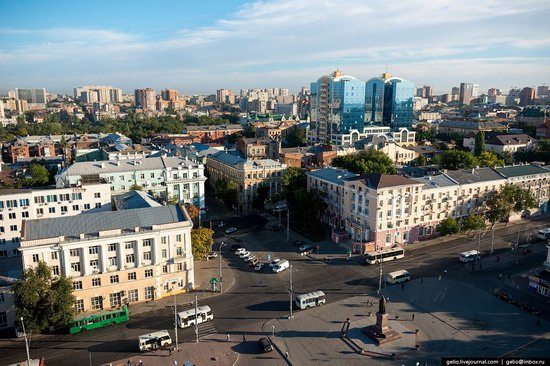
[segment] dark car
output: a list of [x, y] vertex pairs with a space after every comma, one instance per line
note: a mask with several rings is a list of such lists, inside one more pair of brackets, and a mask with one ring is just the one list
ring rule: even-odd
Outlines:
[[531, 304], [529, 303], [522, 303], [520, 306], [520, 308], [532, 314], [537, 315], [541, 315], [541, 312]]
[[305, 242], [300, 240], [295, 240], [292, 244], [292, 246], [297, 247], [299, 247], [305, 244]]
[[280, 225], [275, 225], [270, 228], [270, 231], [275, 232], [280, 232], [284, 230], [285, 229], [284, 226]]
[[304, 245], [299, 248], [300, 255], [308, 255], [312, 253], [314, 249], [312, 246], [308, 245]]
[[230, 249], [233, 252], [242, 247], [240, 246], [242, 245], [236, 244], [235, 244], [231, 246]]
[[267, 338], [263, 337], [265, 338], [260, 338], [258, 341], [259, 346], [262, 352], [266, 353], [269, 352], [273, 351], [273, 348], [271, 343], [268, 338]]
[[516, 302], [513, 297], [513, 296], [508, 293], [502, 291], [498, 291], [496, 294], [496, 297], [500, 299], [513, 304], [516, 303]]

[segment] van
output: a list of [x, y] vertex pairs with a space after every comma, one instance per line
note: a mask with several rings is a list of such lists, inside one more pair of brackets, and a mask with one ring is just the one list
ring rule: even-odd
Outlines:
[[541, 239], [542, 240], [546, 240], [550, 239], [550, 228], [545, 228], [547, 229], [542, 229], [537, 232], [537, 238]]
[[282, 272], [283, 271], [288, 268], [289, 268], [289, 264], [288, 260], [282, 260], [276, 265], [272, 268], [272, 271], [276, 273]]
[[390, 284], [394, 284], [409, 281], [410, 279], [410, 274], [408, 271], [404, 270], [398, 270], [400, 271], [395, 271], [387, 274], [386, 277], [386, 281]]
[[476, 250], [472, 250], [468, 251], [461, 253], [459, 257], [460, 261], [465, 263], [473, 261], [481, 258], [481, 254]]
[[167, 330], [163, 330], [158, 332], [150, 333], [145, 335], [139, 336], [138, 340], [139, 342], [139, 350], [143, 352], [147, 351], [156, 350], [162, 347], [168, 346], [172, 344], [172, 340]]

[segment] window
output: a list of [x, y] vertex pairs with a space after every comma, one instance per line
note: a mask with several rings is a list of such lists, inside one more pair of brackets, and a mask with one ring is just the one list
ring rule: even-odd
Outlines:
[[59, 200], [62, 201], [69, 201], [70, 199], [70, 194], [66, 193], [68, 194], [60, 194], [59, 196]]
[[16, 213], [9, 213], [9, 219], [16, 219]]
[[162, 268], [162, 272], [164, 273], [168, 273], [168, 266], [166, 265], [165, 264]]
[[92, 207], [91, 206], [89, 203], [85, 203], [84, 205], [84, 209], [87, 210], [88, 210]]
[[4, 293], [0, 293], [0, 303], [6, 302], [5, 301]]
[[17, 204], [17, 200], [7, 200], [6, 203], [6, 207], [9, 208], [14, 208], [18, 207]]
[[16, 231], [18, 230], [18, 226], [16, 225], [10, 225], [10, 230], [12, 231]]
[[178, 263], [176, 264], [177, 268], [177, 271], [183, 271], [183, 263]]
[[181, 242], [182, 241], [182, 237], [181, 234], [177, 234], [176, 236], [176, 240], [177, 242]]
[[117, 257], [109, 257], [109, 266], [117, 266]]
[[100, 287], [101, 285], [101, 279], [99, 278], [93, 278], [92, 281], [92, 286], [95, 287]]
[[176, 255], [181, 256], [182, 254], [182, 247], [177, 247], [176, 250]]
[[101, 197], [101, 193], [100, 192], [96, 192], [95, 194], [94, 192], [94, 198], [100, 198]]
[[152, 239], [144, 239], [143, 242], [143, 247], [151, 247], [152, 243]]
[[57, 202], [57, 195], [47, 195], [46, 198], [46, 202]]
[[7, 317], [6, 312], [0, 312], [0, 327], [3, 327], [7, 326]]
[[128, 279], [129, 281], [134, 280], [138, 279], [137, 278], [137, 276], [136, 272], [129, 272], [128, 275]]
[[33, 262], [35, 263], [39, 262], [39, 255], [37, 254], [33, 254], [32, 257]]
[[44, 212], [43, 208], [38, 208], [36, 211], [37, 215], [39, 215], [39, 216], [44, 214]]
[[97, 270], [98, 268], [99, 263], [97, 259], [92, 259], [94, 260], [90, 260], [90, 266], [92, 270]]
[[145, 174], [140, 174], [140, 179], [145, 179]]
[[50, 268], [52, 268], [52, 274], [55, 276], [59, 276], [60, 274], [60, 270], [58, 265], [54, 265]]
[[167, 244], [167, 237], [163, 236], [162, 238], [161, 236], [161, 244]]
[[43, 204], [45, 202], [44, 197], [45, 196], [36, 196], [38, 197], [34, 197], [34, 202], [38, 204]]
[[155, 174], [153, 173], [151, 173], [150, 176], [150, 178], [155, 178]]
[[79, 209], [79, 205], [73, 205], [72, 208], [73, 211], [78, 211]]
[[72, 271], [76, 272], [80, 272], [81, 271], [80, 262], [73, 262], [75, 263], [71, 263], [71, 267]]
[[132, 265], [135, 261], [135, 257], [133, 253], [131, 254], [127, 254], [126, 257], [126, 263], [132, 263]]
[[78, 257], [79, 255], [79, 250], [77, 249], [71, 249], [70, 252], [70, 256], [74, 257]]
[[23, 213], [22, 211], [22, 217], [25, 218], [29, 218], [29, 213], [28, 211], [24, 211]]
[[91, 255], [98, 254], [99, 250], [99, 247], [97, 246], [91, 246], [93, 247], [89, 247], [89, 254]]
[[0, 227], [0, 233], [1, 233], [5, 232], [4, 227]]
[[131, 302], [135, 302], [139, 301], [138, 295], [138, 291], [137, 289], [133, 289], [128, 291], [128, 301]]
[[162, 249], [161, 254], [162, 258], [167, 258], [167, 251], [166, 249]]
[[143, 255], [143, 259], [145, 260], [149, 260], [150, 262], [152, 255], [151, 257], [151, 253], [150, 251], [148, 252], [144, 252]]
[[99, 202], [95, 204], [95, 208], [101, 208], [102, 204], [101, 206], [101, 202], [100, 204]]
[[144, 295], [145, 299], [153, 299], [154, 295], [154, 288], [153, 286], [149, 286], [144, 289]]
[[65, 212], [65, 215], [68, 211], [68, 207], [66, 206], [61, 206], [61, 213], [64, 214]]
[[108, 247], [108, 251], [116, 251], [116, 244], [109, 244]]
[[49, 206], [48, 211], [50, 214], [54, 214], [56, 212], [55, 207], [50, 207]]
[[72, 193], [72, 200], [81, 200], [82, 198], [82, 193]]
[[132, 242], [126, 242], [125, 245], [125, 249], [133, 249], [134, 247], [134, 243]]
[[119, 276], [117, 275], [111, 275], [110, 278], [110, 282], [111, 284], [115, 283], [119, 283]]
[[148, 269], [146, 270], [145, 271], [145, 277], [148, 278], [153, 277], [153, 271], [152, 269]]
[[57, 260], [58, 258], [58, 253], [56, 252], [52, 252], [51, 255], [51, 259], [53, 260]]
[[91, 310], [99, 310], [103, 308], [102, 301], [103, 303], [103, 300], [101, 296], [96, 296], [91, 298]]
[[76, 290], [82, 290], [83, 286], [82, 288], [82, 281], [74, 281], [73, 284], [73, 289]]
[[79, 313], [84, 312], [84, 300], [82, 299], [78, 299], [75, 301], [75, 305], [76, 313]]

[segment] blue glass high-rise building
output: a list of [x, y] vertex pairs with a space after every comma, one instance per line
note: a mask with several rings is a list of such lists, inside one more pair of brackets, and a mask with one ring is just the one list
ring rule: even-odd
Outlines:
[[415, 84], [410, 81], [395, 77], [392, 77], [385, 80], [383, 112], [383, 124], [389, 126], [393, 129], [397, 129], [403, 127], [411, 128], [413, 123], [413, 112], [415, 88]]
[[373, 78], [366, 81], [365, 100], [365, 121], [369, 124], [382, 124], [383, 120], [384, 95], [385, 91], [385, 80], [382, 78]]
[[344, 75], [338, 70], [328, 76], [324, 76], [311, 84], [311, 129], [315, 130], [317, 134], [317, 142], [331, 141], [333, 134], [338, 134], [347, 133], [351, 130], [357, 130], [363, 133], [365, 118], [365, 110], [364, 106], [365, 100], [365, 83], [357, 78], [348, 75]]

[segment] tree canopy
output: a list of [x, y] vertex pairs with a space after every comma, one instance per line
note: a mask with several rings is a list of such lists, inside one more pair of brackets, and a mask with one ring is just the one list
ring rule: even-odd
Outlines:
[[485, 133], [484, 131], [480, 131], [476, 133], [475, 138], [475, 142], [474, 155], [479, 157], [481, 153], [485, 151]]
[[369, 173], [390, 174], [396, 174], [396, 169], [391, 159], [384, 153], [380, 151], [372, 149], [368, 149], [355, 153], [336, 157], [332, 163], [335, 166], [343, 168], [357, 174]]
[[25, 323], [26, 331], [30, 333], [38, 333], [43, 331], [50, 326], [58, 327], [67, 325], [75, 314], [75, 298], [73, 294], [73, 287], [71, 279], [64, 276], [53, 277], [51, 268], [47, 266], [45, 262], [39, 261], [37, 268], [29, 268], [24, 271], [22, 279], [14, 283], [12, 287], [15, 301], [16, 313], [17, 318], [23, 317]]
[[440, 162], [441, 167], [445, 169], [455, 170], [462, 169], [468, 169], [476, 167], [477, 161], [471, 153], [463, 151], [455, 150], [446, 150], [443, 154], [439, 156]]
[[441, 221], [439, 225], [437, 225], [437, 231], [441, 233], [444, 236], [454, 234], [459, 232], [460, 230], [460, 226], [454, 217], [450, 217]]
[[214, 231], [208, 228], [204, 227], [199, 227], [191, 231], [192, 248], [192, 252], [195, 259], [202, 260], [206, 259], [207, 254], [209, 253], [214, 242], [213, 237]]
[[511, 214], [515, 212], [521, 212], [536, 207], [537, 203], [535, 198], [530, 191], [513, 184], [507, 184], [499, 191], [493, 194], [487, 201], [487, 207], [489, 210], [489, 221], [493, 224], [498, 221], [508, 221]]

